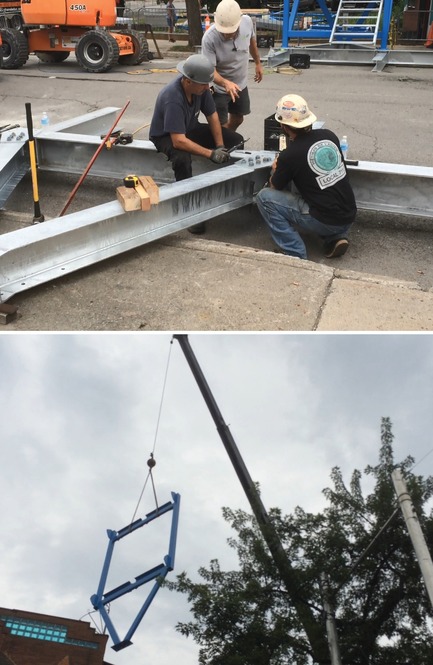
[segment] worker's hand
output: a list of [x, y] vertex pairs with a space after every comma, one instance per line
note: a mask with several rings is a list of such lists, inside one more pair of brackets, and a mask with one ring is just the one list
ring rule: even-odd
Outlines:
[[224, 87], [226, 92], [231, 98], [232, 102], [236, 102], [234, 101], [239, 97], [240, 87], [235, 83], [231, 81], [225, 79], [224, 82]]
[[255, 68], [255, 72], [254, 81], [257, 82], [261, 82], [263, 78], [263, 68], [261, 63], [258, 63]]
[[210, 158], [212, 162], [219, 164], [221, 164], [229, 161], [230, 157], [230, 156], [227, 150], [223, 147], [219, 146], [212, 151]]

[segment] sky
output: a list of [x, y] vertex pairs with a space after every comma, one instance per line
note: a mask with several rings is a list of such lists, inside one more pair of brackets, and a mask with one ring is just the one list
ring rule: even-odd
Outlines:
[[[108, 541], [106, 529], [121, 529], [171, 499], [171, 491], [182, 495], [175, 566], [168, 580], [184, 571], [198, 581], [198, 569], [216, 558], [225, 570], [237, 568], [237, 560], [226, 539], [234, 535], [222, 517], [222, 506], [249, 510], [249, 505], [179, 345], [170, 334], [6, 334], [0, 335], [1, 446], [0, 477], [0, 606], [89, 621], [93, 627], [101, 627], [99, 615], [93, 611], [90, 598], [97, 590]], [[278, 507], [287, 515], [298, 505], [309, 511], [320, 511], [326, 506], [322, 490], [330, 485], [330, 470], [338, 465], [348, 483], [353, 471], [378, 462], [381, 417], [391, 418], [396, 463], [411, 454], [415, 458], [417, 475], [433, 475], [433, 335], [415, 334], [220, 334], [189, 334], [189, 341], [253, 480], [259, 482], [265, 508]], [[105, 659], [114, 665], [196, 665], [198, 647], [175, 631], [176, 622], [191, 619], [185, 597], [162, 588], [133, 636], [133, 645], [117, 653], [108, 641]], [[106, 591], [133, 579], [161, 562], [168, 551], [170, 512], [116, 543]], [[112, 603], [111, 616], [120, 636], [124, 635], [151, 588], [146, 585]], [[149, 480], [147, 461], [152, 451], [156, 462], [153, 474], [155, 493]], [[369, 477], [363, 477], [365, 492], [371, 488]]]

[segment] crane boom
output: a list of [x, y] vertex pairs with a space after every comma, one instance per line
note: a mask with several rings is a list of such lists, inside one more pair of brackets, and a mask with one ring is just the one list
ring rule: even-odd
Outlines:
[[257, 489], [253, 482], [228, 426], [225, 422], [203, 373], [192, 349], [186, 334], [175, 334], [174, 337], [179, 343], [216, 426], [218, 432], [246, 495], [263, 537], [268, 547], [276, 567], [310, 643], [313, 658], [316, 663], [326, 664], [331, 662], [324, 629], [320, 623], [314, 616], [309, 606], [299, 593], [300, 581], [298, 574], [291, 564], [268, 514]]

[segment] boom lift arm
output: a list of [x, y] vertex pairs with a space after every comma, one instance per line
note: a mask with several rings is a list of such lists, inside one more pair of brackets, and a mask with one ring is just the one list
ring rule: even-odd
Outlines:
[[188, 340], [188, 336], [184, 334], [176, 334], [172, 337], [178, 341], [213, 419], [219, 434], [247, 497], [264, 539], [267, 544], [276, 567], [307, 636], [310, 644], [314, 661], [321, 664], [326, 664], [331, 662], [324, 629], [314, 616], [310, 608], [299, 592], [300, 580], [297, 573], [292, 566], [269, 516], [228, 427], [225, 422]]

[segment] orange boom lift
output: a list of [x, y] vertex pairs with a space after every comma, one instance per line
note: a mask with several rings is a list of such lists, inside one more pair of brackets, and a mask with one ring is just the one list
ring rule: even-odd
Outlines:
[[71, 52], [74, 52], [80, 67], [89, 72], [99, 73], [108, 71], [114, 64], [136, 65], [148, 59], [148, 42], [142, 34], [127, 27], [116, 28], [117, 15], [116, 0], [85, 0], [80, 3], [74, 3], [67, 0], [31, 0], [13, 1], [0, 0], [0, 32], [3, 43], [3, 59], [2, 68], [7, 69], [17, 69], [27, 62], [30, 53], [34, 53], [42, 62], [54, 63], [66, 60]]

